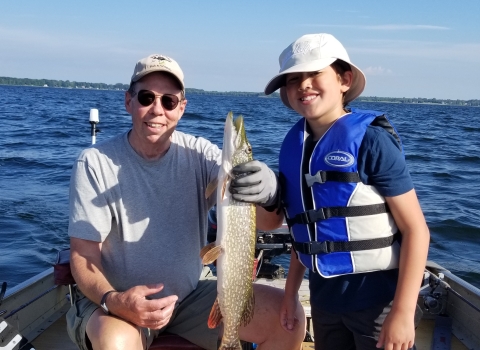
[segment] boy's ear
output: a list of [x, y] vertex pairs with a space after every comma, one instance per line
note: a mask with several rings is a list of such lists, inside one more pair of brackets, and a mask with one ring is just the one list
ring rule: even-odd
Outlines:
[[351, 71], [347, 71], [340, 77], [342, 86], [345, 88], [345, 92], [346, 91], [351, 87], [353, 80], [353, 72]]

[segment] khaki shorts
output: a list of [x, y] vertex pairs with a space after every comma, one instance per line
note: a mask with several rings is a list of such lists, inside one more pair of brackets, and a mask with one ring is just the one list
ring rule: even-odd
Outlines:
[[[191, 293], [176, 307], [168, 325], [160, 330], [151, 330], [145, 327], [143, 331], [147, 338], [148, 349], [155, 337], [165, 331], [176, 334], [205, 349], [212, 350], [216, 350], [218, 345], [219, 332], [219, 328], [209, 329], [207, 323], [210, 311], [217, 295], [216, 284], [216, 280], [203, 280], [198, 283], [197, 288]], [[92, 350], [91, 344], [86, 334], [86, 328], [88, 320], [92, 314], [99, 306], [87, 299], [81, 292], [77, 291], [77, 298], [75, 303], [69, 310], [66, 315], [67, 325], [67, 329], [70, 339], [82, 350]]]

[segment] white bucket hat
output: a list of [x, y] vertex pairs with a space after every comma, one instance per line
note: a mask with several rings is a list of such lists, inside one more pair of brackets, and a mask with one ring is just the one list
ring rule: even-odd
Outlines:
[[153, 72], [157, 72], [162, 71], [167, 72], [174, 76], [179, 82], [182, 90], [185, 90], [184, 83], [184, 76], [183, 72], [177, 62], [171, 58], [167, 56], [159, 54], [153, 54], [138, 61], [135, 66], [133, 74], [131, 78], [131, 82], [136, 82], [145, 76]]
[[324, 33], [318, 34], [308, 34], [301, 37], [288, 46], [279, 57], [280, 71], [266, 86], [264, 91], [267, 96], [280, 88], [280, 96], [282, 101], [287, 107], [292, 108], [289, 103], [286, 93], [284, 75], [289, 73], [304, 72], [310, 72], [320, 70], [330, 65], [338, 59], [348, 63], [351, 67], [353, 75], [353, 80], [350, 88], [345, 94], [344, 99], [345, 105], [353, 100], [361, 94], [364, 89], [366, 83], [366, 79], [364, 73], [360, 69], [350, 62], [350, 59], [344, 47], [334, 36]]

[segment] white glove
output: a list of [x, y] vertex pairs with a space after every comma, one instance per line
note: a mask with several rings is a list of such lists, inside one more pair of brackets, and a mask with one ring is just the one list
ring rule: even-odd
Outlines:
[[231, 170], [234, 178], [231, 182], [229, 190], [235, 200], [244, 202], [248, 202], [258, 204], [264, 207], [268, 207], [277, 204], [279, 192], [278, 180], [274, 172], [264, 163], [257, 160], [253, 160], [236, 166]]

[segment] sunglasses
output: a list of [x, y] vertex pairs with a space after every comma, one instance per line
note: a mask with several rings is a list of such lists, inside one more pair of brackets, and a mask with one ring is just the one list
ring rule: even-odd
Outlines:
[[157, 97], [159, 97], [162, 105], [165, 110], [171, 111], [175, 109], [179, 104], [180, 100], [176, 95], [170, 94], [158, 95], [153, 92], [149, 90], [140, 90], [137, 95], [138, 102], [143, 106], [147, 107], [153, 104]]

